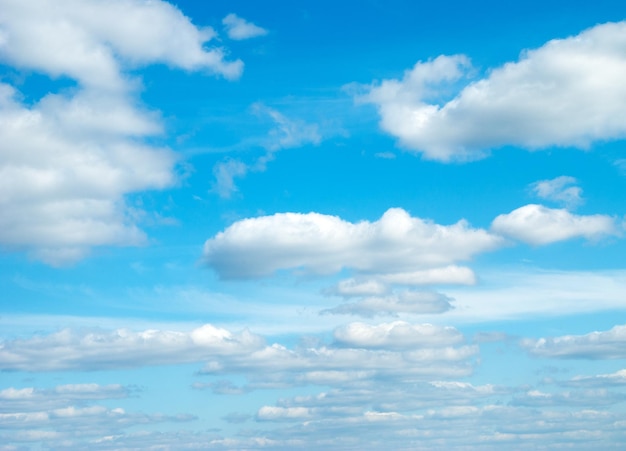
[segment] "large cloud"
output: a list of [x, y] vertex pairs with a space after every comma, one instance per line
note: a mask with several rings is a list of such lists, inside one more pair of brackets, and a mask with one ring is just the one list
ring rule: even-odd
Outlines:
[[519, 60], [494, 69], [483, 79], [468, 84], [449, 101], [441, 102], [442, 84], [458, 83], [467, 73], [470, 63], [466, 56], [441, 56], [431, 61], [418, 63], [399, 80], [386, 80], [369, 88], [369, 92], [359, 98], [377, 105], [383, 129], [399, 139], [403, 146], [423, 153], [425, 158], [445, 161], [481, 158], [486, 150], [509, 145], [520, 146], [531, 150], [555, 146], [572, 146], [585, 149], [594, 141], [626, 137], [626, 85], [622, 82], [626, 77], [626, 22], [601, 24], [572, 37], [550, 41], [540, 48], [523, 52]]
[[605, 215], [576, 215], [564, 209], [552, 209], [538, 204], [530, 204], [519, 208], [507, 214], [502, 214], [495, 218], [492, 224], [492, 231], [535, 245], [542, 245], [573, 238], [582, 237], [592, 240], [609, 235], [618, 235], [619, 231], [614, 219]]
[[0, 370], [45, 371], [78, 370], [86, 371], [196, 362], [206, 362], [202, 372], [209, 374], [245, 374], [255, 386], [259, 386], [343, 383], [348, 376], [353, 380], [369, 380], [377, 378], [410, 379], [430, 377], [442, 378], [463, 376], [472, 372], [472, 363], [478, 352], [477, 346], [464, 344], [462, 335], [453, 328], [398, 322], [373, 326], [357, 323], [337, 330], [334, 344], [315, 343], [290, 349], [278, 343], [266, 346], [264, 338], [246, 331], [235, 333], [208, 324], [188, 332], [161, 330], [147, 330], [138, 332], [122, 329], [111, 331], [79, 331], [67, 330], [25, 339], [13, 339], [0, 343]]
[[472, 229], [464, 220], [449, 226], [442, 226], [426, 220], [412, 217], [403, 209], [395, 208], [387, 211], [378, 221], [353, 223], [347, 222], [337, 217], [315, 213], [302, 214], [294, 213], [284, 213], [238, 221], [206, 242], [204, 248], [205, 262], [224, 278], [243, 278], [267, 276], [277, 270], [302, 268], [313, 273], [326, 274], [337, 272], [344, 268], [349, 268], [364, 272], [384, 273], [412, 271], [446, 266], [459, 260], [467, 260], [476, 254], [494, 249], [502, 243], [502, 239], [481, 229]]
[[11, 249], [28, 249], [34, 257], [53, 264], [62, 264], [82, 258], [95, 245], [137, 245], [145, 242], [145, 235], [136, 224], [143, 213], [129, 205], [125, 198], [128, 194], [171, 186], [177, 182], [174, 168], [177, 158], [168, 150], [145, 144], [145, 140], [162, 134], [162, 127], [158, 114], [141, 107], [135, 98], [139, 80], [131, 80], [125, 71], [148, 64], [161, 63], [190, 70], [206, 70], [232, 79], [240, 75], [243, 63], [224, 61], [221, 50], [207, 48], [206, 44], [214, 35], [213, 30], [196, 28], [176, 7], [161, 1], [114, 0], [106, 3], [90, 0], [57, 2], [42, 0], [25, 2], [12, 0], [0, 0], [0, 61], [19, 70], [40, 72], [54, 79], [61, 78], [75, 82], [76, 86], [24, 102], [20, 93], [8, 83], [0, 83], [0, 189], [0, 246]]

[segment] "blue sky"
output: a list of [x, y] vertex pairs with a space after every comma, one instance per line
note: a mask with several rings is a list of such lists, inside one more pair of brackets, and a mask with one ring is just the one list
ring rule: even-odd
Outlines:
[[621, 449], [626, 441], [626, 269], [624, 261], [626, 170], [626, 29], [621, 2], [365, 1], [176, 2], [128, 0], [0, 1], [0, 443], [0, 450], [93, 449]]

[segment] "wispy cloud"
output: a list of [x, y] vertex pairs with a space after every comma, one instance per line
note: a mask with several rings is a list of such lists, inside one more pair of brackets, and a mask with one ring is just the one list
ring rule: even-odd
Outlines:
[[222, 22], [229, 38], [235, 40], [243, 40], [261, 36], [268, 34], [267, 30], [247, 21], [233, 13], [231, 13], [224, 17]]

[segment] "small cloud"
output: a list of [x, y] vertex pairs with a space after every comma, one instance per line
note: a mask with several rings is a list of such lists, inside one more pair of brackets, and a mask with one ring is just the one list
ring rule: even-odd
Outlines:
[[212, 190], [210, 191], [217, 193], [222, 198], [230, 198], [238, 189], [234, 181], [235, 178], [245, 176], [249, 170], [249, 167], [244, 163], [238, 160], [228, 159], [218, 163], [213, 168], [215, 179]]
[[388, 151], [384, 152], [379, 152], [374, 154], [374, 155], [376, 158], [387, 159], [396, 159], [396, 154], [392, 152]]
[[552, 179], [539, 181], [530, 185], [533, 194], [542, 199], [552, 201], [564, 205], [567, 209], [572, 209], [583, 203], [582, 194], [582, 188], [576, 186], [577, 182], [576, 178], [569, 176], [562, 176]]
[[613, 218], [605, 215], [575, 215], [564, 209], [553, 209], [540, 205], [530, 204], [519, 208], [507, 214], [500, 215], [493, 220], [491, 228], [494, 232], [534, 245], [543, 245], [574, 238], [584, 237], [589, 240], [596, 240], [608, 235], [619, 235], [619, 231]]
[[242, 40], [262, 36], [269, 34], [267, 30], [258, 26], [239, 17], [235, 14], [231, 13], [226, 16], [222, 21], [229, 38], [235, 40]]

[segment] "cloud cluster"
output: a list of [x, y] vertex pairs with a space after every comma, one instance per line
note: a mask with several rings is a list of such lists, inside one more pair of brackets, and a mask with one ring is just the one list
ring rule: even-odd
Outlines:
[[39, 389], [31, 387], [19, 389], [11, 388], [0, 390], [0, 442], [5, 443], [31, 443], [53, 448], [85, 448], [85, 438], [98, 442], [109, 437], [118, 436], [127, 428], [163, 422], [186, 422], [196, 419], [190, 415], [173, 415], [130, 413], [121, 408], [109, 408], [92, 402], [125, 398], [130, 390], [118, 385], [103, 386], [96, 384], [75, 384], [59, 386], [48, 389]]
[[74, 331], [68, 329], [48, 335], [38, 336], [28, 339], [16, 339], [0, 343], [0, 369], [7, 370], [36, 371], [118, 369], [149, 365], [158, 365], [194, 362], [210, 359], [215, 356], [245, 354], [264, 347], [264, 339], [245, 330], [239, 333], [235, 333], [207, 324], [188, 332], [157, 330], [147, 330], [138, 332], [122, 329], [111, 331]]
[[449, 226], [445, 226], [411, 216], [404, 209], [394, 208], [384, 213], [378, 221], [351, 223], [337, 217], [315, 213], [302, 214], [294, 213], [284, 213], [238, 221], [206, 242], [204, 246], [204, 261], [223, 278], [246, 278], [268, 276], [280, 269], [298, 269], [319, 274], [330, 274], [348, 268], [365, 273], [394, 273], [445, 267], [459, 260], [467, 260], [480, 253], [495, 249], [503, 243], [501, 238], [481, 229], [473, 229], [464, 220]]
[[1, 0], [0, 35], [0, 61], [19, 70], [40, 72], [63, 87], [66, 80], [75, 84], [26, 103], [15, 87], [5, 82], [0, 83], [0, 192], [0, 245], [12, 249], [28, 249], [35, 258], [54, 264], [72, 262], [84, 256], [92, 246], [111, 245], [137, 245], [145, 242], [145, 236], [136, 224], [142, 213], [126, 203], [125, 195], [172, 186], [176, 181], [174, 170], [176, 158], [172, 152], [146, 143], [146, 139], [157, 136], [163, 131], [158, 115], [142, 107], [135, 98], [139, 80], [132, 80], [127, 71], [156, 62], [188, 70], [203, 70], [229, 78], [238, 78], [244, 64], [240, 61], [227, 62], [220, 48], [206, 45], [216, 34], [211, 28], [197, 28], [175, 7], [163, 1], [114, 0], [104, 3], [92, 0], [57, 2], [42, 0], [28, 2]]
[[441, 56], [431, 61], [419, 62], [399, 80], [385, 80], [369, 87], [367, 93], [360, 96], [358, 100], [375, 104], [379, 111], [382, 129], [398, 138], [403, 146], [422, 153], [425, 158], [446, 162], [481, 158], [491, 149], [512, 145], [534, 150], [554, 146], [571, 146], [586, 149], [595, 141], [626, 137], [626, 88], [622, 81], [626, 76], [626, 22], [598, 25], [572, 37], [550, 41], [538, 49], [523, 52], [519, 60], [493, 69], [483, 78], [465, 85], [451, 100], [445, 99], [446, 91], [455, 88], [471, 71], [467, 56]]
[[567, 335], [558, 337], [554, 337], [535, 339], [526, 339], [522, 340], [521, 345], [530, 355], [543, 358], [572, 359], [626, 359], [626, 325], [618, 325], [607, 331], [597, 331], [584, 335]]
[[277, 343], [266, 345], [264, 339], [247, 331], [235, 333], [208, 324], [188, 332], [157, 330], [134, 332], [122, 329], [108, 332], [80, 331], [67, 330], [34, 338], [9, 340], [0, 343], [0, 370], [38, 371], [119, 369], [139, 366], [205, 362], [202, 372], [206, 374], [245, 374], [255, 386], [294, 385], [341, 382], [347, 377], [353, 380], [369, 380], [373, 378], [416, 379], [435, 376], [442, 378], [469, 374], [478, 350], [477, 346], [464, 344], [462, 335], [452, 328], [396, 322], [377, 326], [356, 323], [335, 331], [335, 344], [317, 344], [290, 349]]

